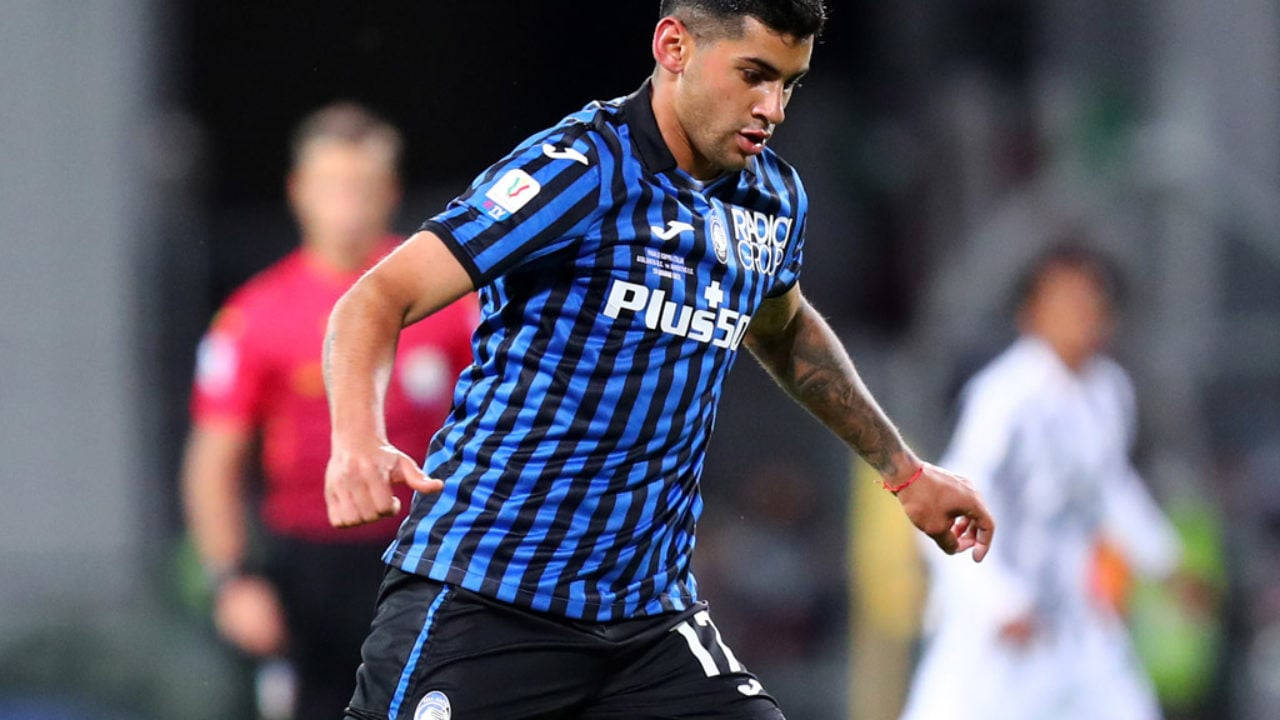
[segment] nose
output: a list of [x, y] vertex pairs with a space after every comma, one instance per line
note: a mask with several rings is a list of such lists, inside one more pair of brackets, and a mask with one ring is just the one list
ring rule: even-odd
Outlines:
[[774, 82], [765, 84], [764, 94], [758, 100], [753, 110], [753, 115], [763, 120], [770, 125], [779, 125], [785, 120], [786, 91], [781, 81]]

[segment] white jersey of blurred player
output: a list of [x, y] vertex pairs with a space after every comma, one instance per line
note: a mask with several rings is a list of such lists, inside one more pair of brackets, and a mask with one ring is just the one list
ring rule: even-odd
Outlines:
[[[1134, 393], [1125, 371], [1112, 360], [1095, 354], [1073, 372], [1045, 340], [1026, 334], [978, 374], [966, 387], [961, 418], [943, 463], [973, 480], [1000, 524], [1001, 540], [992, 550], [992, 562], [982, 564], [930, 562], [931, 584], [926, 616], [927, 643], [902, 720], [934, 720], [960, 713], [986, 720], [1019, 719], [1155, 720], [1160, 714], [1152, 687], [1135, 657], [1120, 616], [1090, 593], [1089, 580], [1092, 554], [1100, 536], [1122, 552], [1130, 566], [1142, 574], [1167, 575], [1177, 562], [1178, 546], [1172, 528], [1148, 494], [1127, 456], [1134, 431]], [[1031, 619], [1021, 639], [1010, 639], [1006, 628], [1020, 619]]]

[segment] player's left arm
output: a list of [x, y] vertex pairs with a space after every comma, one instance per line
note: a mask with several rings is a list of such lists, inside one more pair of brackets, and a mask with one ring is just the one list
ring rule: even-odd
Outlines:
[[859, 454], [881, 474], [888, 486], [900, 486], [922, 469], [920, 478], [896, 494], [911, 522], [950, 554], [973, 548], [975, 561], [981, 561], [988, 551], [994, 530], [994, 522], [970, 481], [921, 460], [912, 451], [861, 380], [846, 350], [824, 319], [802, 295], [797, 284], [781, 295], [766, 299], [753, 318], [744, 342], [778, 384]]

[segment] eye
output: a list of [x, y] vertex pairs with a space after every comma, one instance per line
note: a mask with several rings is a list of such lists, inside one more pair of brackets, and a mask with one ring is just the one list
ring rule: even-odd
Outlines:
[[742, 68], [741, 71], [744, 81], [752, 85], [758, 84], [763, 81], [763, 74], [758, 70], [751, 68]]

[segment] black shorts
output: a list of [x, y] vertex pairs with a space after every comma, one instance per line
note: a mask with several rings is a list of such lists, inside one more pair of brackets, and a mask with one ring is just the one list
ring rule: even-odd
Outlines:
[[364, 644], [355, 692], [345, 716], [351, 720], [531, 720], [535, 719], [624, 720], [671, 718], [783, 720], [777, 704], [723, 643], [703, 604], [679, 613], [602, 623], [574, 621], [526, 610], [391, 568], [382, 582], [372, 629]]

